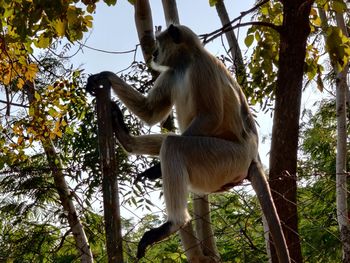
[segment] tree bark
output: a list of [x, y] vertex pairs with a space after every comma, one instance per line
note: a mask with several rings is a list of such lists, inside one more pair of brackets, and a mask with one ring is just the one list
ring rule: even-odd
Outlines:
[[[246, 74], [243, 59], [241, 50], [239, 47], [239, 45], [233, 29], [232, 30], [226, 31], [225, 35], [229, 46], [229, 49], [235, 70], [236, 78], [239, 84], [244, 87], [246, 84]], [[230, 23], [230, 19], [225, 6], [224, 1], [225, 0], [218, 0], [215, 5], [217, 12], [223, 26], [228, 24]]]
[[123, 249], [122, 242], [120, 206], [119, 202], [117, 174], [118, 168], [115, 152], [115, 140], [111, 121], [111, 107], [110, 84], [107, 82], [103, 84], [103, 88], [97, 89], [96, 96], [97, 113], [100, 160], [102, 176], [102, 186], [104, 210], [105, 230], [108, 259], [108, 263], [120, 263], [124, 262], [123, 257]]
[[[347, 97], [348, 95], [347, 74], [349, 67], [347, 64], [339, 73], [335, 63], [331, 59], [331, 63], [336, 74], [336, 102], [337, 124], [337, 139], [336, 172], [336, 195], [337, 217], [343, 253], [343, 262], [350, 262], [350, 226], [348, 217], [347, 196], [347, 174], [346, 170], [347, 148]], [[336, 21], [337, 25], [342, 31], [345, 36], [350, 37], [344, 20], [343, 14], [336, 12]], [[326, 13], [322, 8], [319, 8], [319, 15], [322, 23], [323, 31], [327, 30], [328, 26], [328, 21]], [[327, 40], [327, 36], [325, 33], [325, 40]]]
[[[41, 140], [42, 145], [47, 158], [48, 163], [52, 173], [54, 180], [54, 184], [59, 196], [59, 199], [71, 230], [74, 238], [76, 247], [78, 250], [81, 258], [81, 262], [86, 263], [93, 263], [93, 256], [82, 224], [79, 218], [72, 199], [73, 196], [65, 180], [63, 172], [63, 167], [59, 155], [57, 154], [53, 143], [49, 137], [46, 138]], [[30, 104], [34, 105], [36, 102], [34, 95], [35, 92], [34, 83], [27, 83], [26, 86], [27, 90], [27, 94]], [[41, 117], [45, 118], [44, 116]]]
[[142, 51], [145, 62], [148, 64], [150, 63], [152, 58], [152, 54], [155, 48], [155, 44], [153, 24], [152, 16], [151, 12], [151, 8], [148, 0], [136, 0], [134, 5], [135, 11], [135, 22]]
[[[309, 14], [313, 1], [306, 0], [283, 0], [283, 23], [280, 37], [279, 56], [279, 69], [277, 79], [275, 95], [276, 96], [275, 107], [272, 131], [272, 138], [270, 156], [270, 185], [277, 210], [283, 226], [284, 232], [291, 258], [293, 262], [302, 262], [301, 248], [298, 232], [298, 222], [296, 192], [297, 188], [296, 174], [300, 111], [304, 62], [306, 50], [306, 41], [310, 31], [309, 22]], [[271, 246], [272, 262], [278, 262], [277, 256], [274, 247]]]
[[176, 0], [162, 0], [162, 3], [165, 17], [166, 23], [167, 27], [168, 26], [173, 23], [176, 24], [180, 24], [177, 7]]

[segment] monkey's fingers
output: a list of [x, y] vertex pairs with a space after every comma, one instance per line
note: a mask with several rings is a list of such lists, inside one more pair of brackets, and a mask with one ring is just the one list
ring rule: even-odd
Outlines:
[[96, 90], [102, 86], [109, 85], [111, 85], [109, 80], [106, 74], [102, 74], [100, 73], [98, 74], [90, 75], [87, 81], [86, 88], [87, 92], [94, 96], [96, 95]]
[[138, 259], [144, 257], [146, 249], [149, 246], [166, 238], [175, 232], [174, 225], [169, 220], [158, 228], [154, 228], [146, 232], [145, 233], [141, 239], [138, 245], [137, 256]]
[[136, 178], [134, 182], [134, 184], [135, 184], [139, 182], [144, 182], [146, 178], [152, 181], [161, 178], [162, 174], [161, 173], [161, 167], [160, 163], [157, 164], [147, 169], [141, 173], [137, 174]]

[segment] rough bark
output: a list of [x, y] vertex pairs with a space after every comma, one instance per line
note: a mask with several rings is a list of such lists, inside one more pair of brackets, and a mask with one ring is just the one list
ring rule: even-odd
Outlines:
[[[309, 16], [311, 5], [314, 1], [304, 0], [283, 0], [283, 23], [280, 37], [279, 56], [279, 69], [277, 79], [275, 95], [276, 96], [274, 117], [272, 131], [272, 138], [270, 156], [270, 185], [277, 210], [283, 226], [284, 232], [291, 258], [293, 262], [302, 262], [301, 248], [298, 232], [298, 223], [296, 194], [297, 186], [296, 176], [299, 124], [302, 88], [303, 72], [304, 62], [306, 50], [306, 41], [310, 31], [309, 24]], [[275, 250], [271, 245], [272, 262], [278, 262]]]
[[115, 150], [115, 139], [113, 133], [113, 129], [111, 121], [111, 103], [105, 103], [111, 101], [110, 90], [110, 83], [104, 83], [102, 89], [97, 89], [96, 98], [98, 125], [98, 132], [99, 144], [100, 160], [102, 176], [102, 188], [103, 196], [104, 214], [105, 226], [106, 244], [109, 263], [120, 263], [124, 262], [123, 257], [123, 250], [122, 241], [120, 208], [118, 192], [117, 170], [118, 172]]
[[[73, 196], [64, 177], [63, 171], [63, 167], [59, 156], [56, 152], [55, 148], [51, 139], [47, 137], [47, 138], [41, 140], [42, 145], [47, 158], [48, 163], [52, 173], [54, 180], [54, 184], [56, 189], [58, 193], [60, 202], [63, 208], [64, 214], [66, 217], [74, 238], [76, 247], [79, 252], [81, 258], [81, 262], [86, 263], [93, 263], [93, 257], [84, 229], [74, 205], [72, 198]], [[34, 96], [35, 89], [34, 87], [34, 83], [27, 83], [26, 87], [27, 91], [28, 99], [31, 104], [36, 103]], [[45, 118], [44, 116], [41, 117]]]

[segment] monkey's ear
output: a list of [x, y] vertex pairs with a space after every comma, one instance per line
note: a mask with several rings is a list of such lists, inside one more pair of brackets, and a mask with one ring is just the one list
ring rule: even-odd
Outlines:
[[170, 26], [168, 28], [169, 35], [170, 35], [174, 42], [174, 43], [178, 44], [181, 43], [181, 33], [178, 27], [172, 24], [170, 24]]

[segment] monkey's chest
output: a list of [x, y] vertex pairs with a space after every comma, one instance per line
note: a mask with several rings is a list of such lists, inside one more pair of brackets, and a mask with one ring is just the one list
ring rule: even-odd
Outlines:
[[188, 92], [183, 92], [183, 94], [181, 93], [178, 94], [177, 99], [175, 103], [175, 107], [176, 111], [177, 119], [180, 131], [183, 132], [190, 124], [195, 116], [194, 104], [190, 95]]

